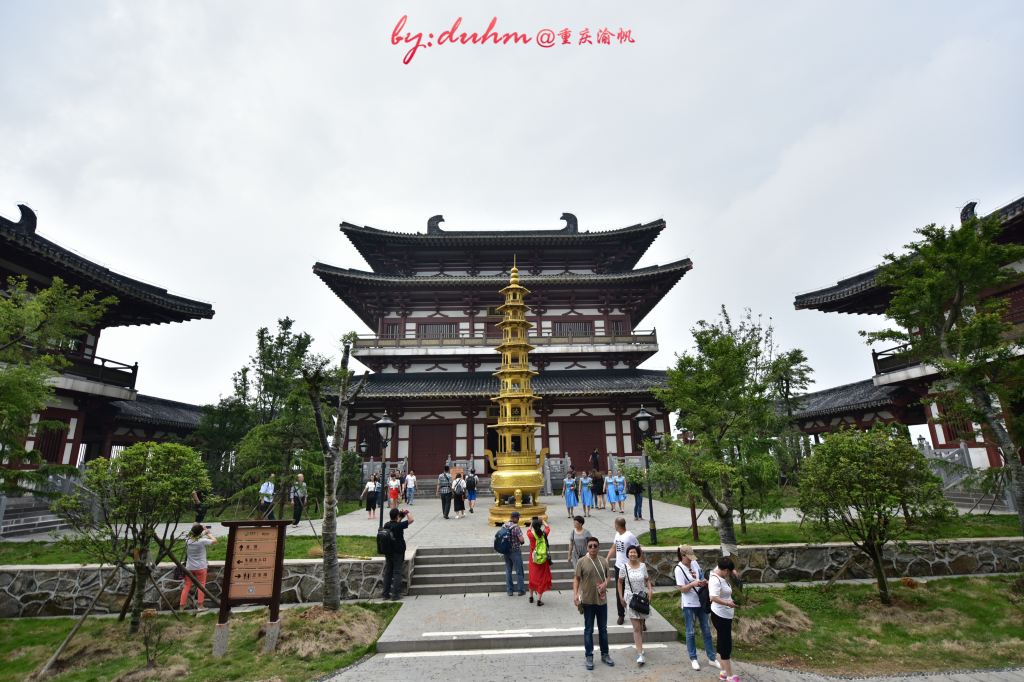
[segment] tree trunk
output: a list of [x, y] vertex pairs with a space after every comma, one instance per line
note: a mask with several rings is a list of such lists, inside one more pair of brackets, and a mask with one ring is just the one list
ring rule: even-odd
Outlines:
[[882, 546], [877, 543], [867, 543], [865, 546], [872, 561], [874, 567], [880, 598], [883, 604], [887, 605], [891, 605], [891, 598], [883, 565], [882, 564]]
[[351, 343], [345, 340], [341, 363], [341, 379], [338, 391], [337, 416], [332, 440], [328, 441], [321, 403], [322, 367], [313, 372], [303, 372], [314, 413], [315, 423], [324, 459], [324, 501], [322, 529], [324, 573], [323, 607], [328, 610], [338, 610], [340, 606], [340, 576], [337, 555], [337, 493], [341, 462], [340, 450], [348, 425], [349, 402], [356, 398], [365, 384], [366, 373], [353, 392], [349, 394], [350, 377], [348, 366], [351, 348]]
[[144, 609], [144, 595], [148, 581], [149, 568], [146, 562], [146, 556], [147, 552], [140, 552], [140, 560], [132, 562], [135, 573], [135, 588], [131, 616], [129, 626], [129, 634], [134, 634], [139, 631], [141, 620], [141, 614]]
[[336, 491], [337, 483], [336, 462], [340, 456], [337, 447], [330, 446], [324, 458], [324, 510], [322, 528], [324, 573], [323, 596], [323, 608], [330, 610], [338, 610], [340, 606], [340, 578], [337, 551], [337, 525], [336, 520], [337, 502]]
[[995, 407], [991, 396], [987, 391], [979, 390], [974, 392], [973, 398], [983, 410], [986, 423], [1001, 449], [1003, 462], [1009, 474], [1008, 487], [1014, 500], [1022, 534], [1024, 534], [1024, 468], [1016, 447], [1003, 421], [1003, 416]]
[[733, 516], [732, 490], [727, 481], [723, 480], [723, 494], [721, 500], [717, 499], [708, 483], [701, 483], [702, 495], [709, 505], [718, 515], [711, 520], [719, 536], [723, 556], [730, 556], [736, 553], [737, 547]]

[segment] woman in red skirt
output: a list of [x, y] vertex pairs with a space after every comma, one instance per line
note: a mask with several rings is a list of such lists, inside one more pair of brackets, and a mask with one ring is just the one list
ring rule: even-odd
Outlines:
[[[550, 527], [543, 523], [539, 517], [533, 517], [527, 534], [530, 544], [529, 580], [530, 604], [534, 602], [534, 593], [537, 593], [537, 606], [543, 606], [542, 595], [552, 587], [552, 581], [550, 548], [548, 544], [548, 536], [550, 532]], [[538, 543], [541, 547], [538, 552]]]

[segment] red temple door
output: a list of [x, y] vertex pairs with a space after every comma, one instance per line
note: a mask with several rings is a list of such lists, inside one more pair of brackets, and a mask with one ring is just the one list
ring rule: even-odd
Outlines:
[[410, 455], [410, 460], [409, 468], [416, 472], [417, 476], [436, 476], [442, 471], [448, 456], [454, 454], [456, 441], [454, 424], [428, 424], [411, 424], [409, 449]]
[[590, 466], [590, 455], [595, 448], [602, 455], [601, 460], [603, 464], [606, 460], [604, 421], [572, 421], [559, 423], [559, 436], [560, 454], [569, 453], [573, 468], [578, 472], [589, 470]]

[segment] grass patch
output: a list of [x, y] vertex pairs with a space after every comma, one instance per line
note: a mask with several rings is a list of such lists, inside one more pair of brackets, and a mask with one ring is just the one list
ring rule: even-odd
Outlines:
[[[0, 565], [53, 564], [79, 564], [94, 563], [94, 559], [84, 552], [75, 551], [55, 542], [28, 541], [30, 542], [0, 542]], [[376, 538], [371, 536], [337, 536], [338, 556], [349, 557], [377, 556]], [[322, 553], [317, 539], [312, 536], [287, 536], [285, 543], [285, 559], [305, 559], [321, 557]], [[218, 561], [226, 560], [227, 536], [218, 537], [219, 542], [208, 549], [208, 559]], [[179, 553], [179, 559], [184, 551], [182, 546]]]
[[[1024, 620], [1024, 597], [1012, 593], [1013, 576], [944, 579], [922, 583], [912, 588], [891, 580], [890, 584], [895, 603], [889, 607], [881, 605], [874, 585], [837, 585], [830, 588], [789, 586], [784, 589], [749, 588], [744, 591], [734, 626], [734, 657], [739, 660], [793, 669], [858, 675], [1016, 666], [1024, 664], [1024, 636], [1019, 624]], [[653, 605], [682, 635], [685, 631], [677, 593], [663, 592], [654, 594]]]
[[[1016, 515], [1008, 514], [993, 515], [977, 514], [958, 516], [942, 524], [936, 537], [943, 539], [1001, 537], [1014, 537], [1020, 534], [1019, 522]], [[747, 523], [747, 533], [741, 533], [738, 521], [736, 526], [737, 540], [741, 544], [807, 543], [821, 540], [811, 534], [808, 523], [802, 527], [796, 522]], [[711, 526], [698, 526], [700, 541], [693, 543], [692, 530], [688, 527], [658, 528], [658, 546], [674, 546], [680, 544], [719, 544], [718, 534]], [[922, 533], [911, 530], [904, 537], [908, 540], [928, 539]], [[637, 538], [643, 547], [649, 545], [649, 534], [645, 533]], [[845, 537], [833, 536], [830, 541], [846, 541]], [[902, 519], [897, 519], [895, 523], [903, 523]]]
[[[212, 613], [199, 618], [183, 617], [179, 623], [169, 613], [156, 616], [165, 628], [164, 641], [168, 646], [151, 675], [136, 674], [145, 666], [141, 637], [127, 636], [127, 625], [111, 618], [89, 619], [62, 657], [57, 675], [49, 679], [65, 681], [149, 679], [200, 680], [307, 680], [344, 667], [375, 650], [377, 640], [400, 606], [393, 603], [375, 604], [343, 604], [339, 612], [325, 612], [319, 606], [281, 610], [282, 631], [277, 652], [262, 654], [261, 627], [268, 617], [265, 610], [234, 615], [231, 619], [231, 635], [228, 654], [219, 660], [211, 657], [212, 639], [216, 617]], [[29, 619], [0, 620], [0, 680], [22, 680], [45, 662], [66, 635], [74, 622], [73, 618]]]

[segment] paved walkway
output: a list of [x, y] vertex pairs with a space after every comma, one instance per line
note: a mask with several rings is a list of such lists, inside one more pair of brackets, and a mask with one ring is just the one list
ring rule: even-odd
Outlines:
[[[611, 654], [617, 665], [612, 669], [595, 661], [595, 671], [588, 671], [584, 668], [582, 645], [540, 649], [523, 646], [485, 651], [446, 651], [379, 654], [325, 679], [335, 682], [365, 682], [369, 680], [393, 680], [414, 679], [418, 682], [464, 680], [555, 680], [562, 682], [623, 679], [661, 681], [695, 680], [716, 681], [718, 670], [706, 665], [703, 655], [699, 659], [703, 669], [694, 672], [690, 667], [684, 644], [674, 643], [646, 645], [647, 664], [641, 668], [635, 664], [632, 645], [620, 644], [611, 646]], [[1017, 670], [934, 674], [906, 674], [889, 677], [853, 678], [878, 682], [1024, 682], [1024, 669]], [[737, 662], [734, 669], [744, 682], [826, 682], [851, 678], [788, 671]]]

